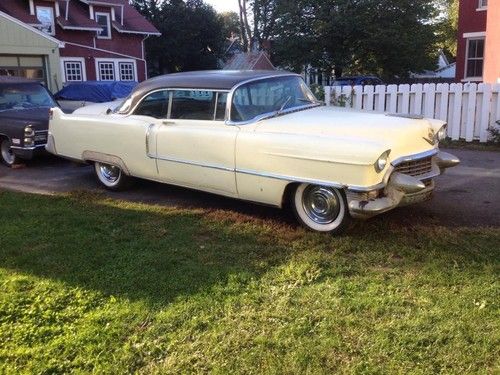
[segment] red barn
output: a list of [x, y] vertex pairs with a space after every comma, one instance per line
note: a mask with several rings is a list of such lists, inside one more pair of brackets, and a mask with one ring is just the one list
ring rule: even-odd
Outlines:
[[160, 35], [157, 29], [151, 24], [129, 4], [128, 0], [1, 0], [0, 5], [0, 11], [5, 13], [26, 24], [41, 30], [61, 42], [64, 47], [60, 49], [60, 65], [62, 82], [70, 82], [92, 80], [98, 80], [141, 81], [147, 78], [147, 67], [144, 50], [144, 40], [153, 35]]
[[456, 80], [463, 82], [483, 82], [494, 83], [499, 82], [500, 76], [500, 0], [460, 0], [458, 28], [458, 38]]

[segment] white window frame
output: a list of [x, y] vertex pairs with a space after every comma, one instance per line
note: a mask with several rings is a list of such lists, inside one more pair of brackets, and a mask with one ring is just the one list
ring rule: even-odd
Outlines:
[[483, 11], [487, 9], [487, 0], [478, 0], [478, 8], [475, 10], [479, 11]]
[[44, 31], [43, 32], [49, 35], [55, 36], [55, 21], [54, 8], [53, 8], [49, 6], [43, 6], [37, 5], [35, 8], [35, 16], [40, 23], [42, 22], [38, 19], [38, 11], [39, 9], [44, 10], [49, 10], [51, 14], [52, 21], [51, 22], [51, 31], [52, 32], [48, 33]]
[[[115, 81], [121, 81], [120, 63], [131, 63], [133, 66], [134, 81], [138, 81], [137, 64], [135, 59], [119, 58], [95, 58], [95, 62], [96, 78], [97, 80], [101, 81], [100, 73], [100, 69], [99, 67], [100, 63], [113, 63], [114, 71], [114, 75]], [[122, 81], [125, 82], [132, 82], [130, 81]]]
[[[118, 61], [118, 73], [120, 81], [126, 82], [130, 82], [137, 81], [136, 69], [135, 64], [131, 61], [120, 61], [122, 60]], [[126, 64], [131, 66], [131, 71], [132, 79], [123, 79], [122, 72], [122, 64]]]
[[[86, 69], [85, 58], [79, 57], [63, 57], [65, 58], [61, 58], [61, 68], [63, 80], [63, 82], [83, 82], [87, 80], [86, 73]], [[77, 62], [81, 64], [82, 71], [81, 73], [82, 77], [82, 81], [69, 81], [67, 80], [66, 67], [66, 63], [70, 62], [69, 63], [73, 62]]]
[[[469, 58], [469, 43], [472, 41], [481, 40], [485, 41], [485, 37], [471, 37], [466, 39], [465, 61], [464, 73], [464, 77], [463, 81], [466, 82], [470, 81], [473, 82], [481, 81], [483, 80], [483, 76], [469, 76], [467, 75]], [[484, 45], [483, 52], [483, 58], [482, 56], [483, 64], [483, 75], [484, 75], [484, 62], [485, 58], [484, 54], [485, 50], [484, 51], [485, 46]], [[473, 58], [471, 59], [479, 60], [479, 58]]]
[[107, 20], [108, 28], [108, 35], [104, 36], [100, 33], [97, 36], [98, 39], [108, 39], [108, 40], [112, 38], [111, 22], [110, 19], [111, 17], [109, 13], [103, 12], [95, 12], [95, 13], [94, 17], [96, 22], [98, 23], [98, 17], [101, 16], [105, 16]]

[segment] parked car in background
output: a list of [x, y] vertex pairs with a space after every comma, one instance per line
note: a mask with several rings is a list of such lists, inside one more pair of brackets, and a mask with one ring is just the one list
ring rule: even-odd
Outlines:
[[385, 83], [381, 79], [375, 76], [353, 76], [351, 77], [343, 77], [335, 79], [332, 84], [334, 86], [351, 86], [378, 85], [382, 85]]
[[74, 82], [67, 85], [54, 95], [63, 111], [70, 113], [79, 108], [97, 103], [102, 103], [109, 102], [126, 98], [131, 92], [137, 84], [137, 82], [107, 81], [86, 81], [84, 82]]
[[43, 151], [47, 140], [48, 122], [49, 109], [58, 105], [48, 90], [41, 83], [21, 78], [0, 76], [0, 151], [1, 161], [8, 166], [14, 165], [21, 159], [30, 159], [38, 152]]
[[[47, 150], [59, 156], [92, 164], [98, 181], [109, 190], [124, 189], [130, 176], [138, 177], [192, 188], [241, 199], [279, 207], [290, 205], [301, 223], [311, 230], [336, 233], [345, 228], [351, 217], [367, 218], [400, 206], [429, 199], [434, 189], [434, 178], [445, 169], [458, 164], [458, 158], [439, 150], [438, 143], [446, 135], [446, 125], [442, 121], [418, 118], [389, 116], [328, 107], [317, 101], [300, 76], [289, 72], [269, 71], [207, 71], [171, 74], [154, 78], [139, 84], [118, 109], [105, 115], [90, 114], [93, 106], [86, 107], [87, 113], [64, 114], [59, 108], [52, 109]], [[95, 113], [102, 113], [102, 107], [97, 107]]]

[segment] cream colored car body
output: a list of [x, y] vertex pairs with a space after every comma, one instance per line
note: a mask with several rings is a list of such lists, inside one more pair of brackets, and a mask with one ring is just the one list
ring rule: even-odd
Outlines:
[[[65, 114], [57, 108], [53, 108], [49, 128], [49, 151], [66, 158], [87, 162], [99, 161], [117, 165], [128, 175], [197, 189], [222, 195], [282, 207], [286, 186], [295, 183], [307, 182], [346, 189], [351, 214], [360, 217], [368, 217], [394, 207], [400, 203], [405, 194], [385, 193], [391, 201], [364, 212], [358, 209], [371, 201], [363, 194], [387, 188], [395, 161], [433, 155], [433, 171], [420, 179], [436, 177], [440, 172], [437, 146], [428, 141], [444, 125], [442, 121], [390, 116], [322, 106], [299, 111], [242, 125], [221, 121], [183, 120], [160, 120], [145, 116], [113, 114], [102, 115], [102, 105], [97, 107], [98, 115], [91, 115], [91, 106], [85, 109], [86, 114]], [[389, 161], [383, 171], [377, 172], [374, 165], [378, 158], [389, 149]], [[433, 185], [423, 190], [432, 190]]]

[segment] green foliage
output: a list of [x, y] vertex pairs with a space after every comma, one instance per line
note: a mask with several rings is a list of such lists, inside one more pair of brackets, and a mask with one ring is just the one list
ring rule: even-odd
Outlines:
[[139, 11], [155, 25], [158, 30], [162, 33], [162, 37], [151, 37], [146, 40], [146, 49], [150, 67], [156, 74], [217, 68], [219, 59], [222, 55], [224, 44], [224, 34], [225, 30], [221, 20], [213, 8], [207, 5], [202, 0], [175, 0], [160, 2], [149, 0], [134, 0], [134, 4]]
[[489, 137], [491, 142], [496, 145], [500, 145], [500, 127], [496, 126], [498, 127], [493, 127], [488, 129], [489, 134], [490, 132], [490, 137]]
[[350, 0], [304, 0], [282, 1], [276, 0], [280, 5], [276, 7], [277, 11], [276, 32], [275, 36], [277, 48], [275, 56], [279, 62], [294, 69], [300, 64], [311, 62], [316, 66], [329, 70], [335, 69], [335, 74], [376, 74], [383, 77], [406, 76], [410, 73], [434, 68], [436, 59], [437, 25], [431, 21], [436, 18], [439, 10], [433, 0], [427, 0], [416, 2], [412, 0], [370, 0], [354, 2]]
[[0, 192], [1, 221], [0, 225], [0, 373], [61, 374], [65, 373], [146, 374], [230, 373], [235, 374], [356, 374], [494, 373], [499, 367], [499, 228], [446, 228], [430, 217], [415, 217], [415, 211], [404, 209], [358, 225], [345, 235], [337, 238], [308, 232], [291, 224], [274, 210], [255, 207], [252, 215], [242, 213], [251, 209], [182, 209], [113, 200], [81, 192], [65, 198]]
[[310, 87], [311, 90], [315, 96], [319, 101], [324, 101], [325, 99], [325, 91], [324, 86], [317, 84], [311, 84]]

